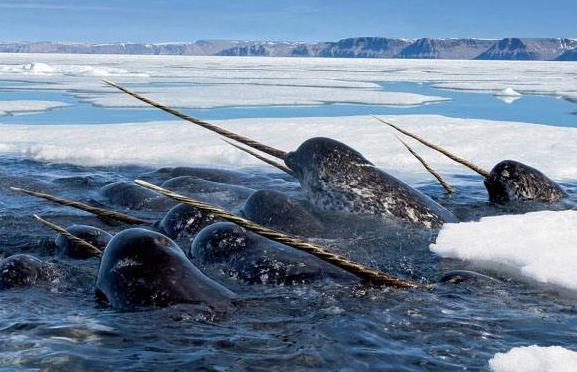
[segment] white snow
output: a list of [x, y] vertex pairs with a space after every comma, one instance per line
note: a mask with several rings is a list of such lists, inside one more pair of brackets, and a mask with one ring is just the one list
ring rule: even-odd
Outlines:
[[512, 88], [510, 87], [508, 87], [504, 89], [494, 94], [496, 95], [494, 96], [511, 97], [517, 97], [523, 95]]
[[41, 112], [56, 108], [59, 108], [69, 106], [69, 104], [64, 102], [54, 101], [21, 100], [14, 100], [10, 101], [0, 101], [0, 116], [12, 114], [12, 115], [29, 114]]
[[130, 77], [148, 77], [146, 73], [130, 72], [124, 69], [103, 65], [105, 66], [79, 65], [75, 64], [59, 65], [53, 65], [40, 62], [34, 63], [15, 64], [0, 65], [0, 76], [5, 76], [9, 81], [11, 77], [19, 76], [22, 77], [32, 77], [46, 81], [56, 80], [57, 83], [63, 76], [74, 77], [83, 77], [87, 76], [102, 77], [107, 76]]
[[546, 211], [529, 213], [522, 215], [508, 215], [483, 218], [476, 222], [445, 224], [440, 232], [436, 242], [430, 246], [431, 250], [444, 257], [456, 258], [469, 261], [479, 266], [500, 270], [504, 270], [536, 282], [573, 291], [577, 290], [577, 250], [575, 244], [577, 240], [577, 211]]
[[[231, 84], [224, 89], [221, 85], [199, 85], [191, 87], [155, 88], [140, 89], [139, 91], [144, 91], [149, 98], [162, 102], [166, 102], [175, 107], [196, 108], [209, 108], [233, 106], [305, 105], [317, 105], [329, 102], [334, 103], [344, 103], [390, 105], [417, 105], [448, 100], [446, 98], [409, 93], [397, 92], [386, 92], [375, 89], [345, 89], [318, 87], [296, 86], [262, 86]], [[107, 91], [100, 94], [91, 93], [85, 97], [79, 95], [82, 99], [97, 105], [108, 107], [148, 107], [150, 106], [125, 94]]]
[[[33, 54], [2, 54], [0, 65], [0, 86], [5, 89], [22, 89], [22, 79], [26, 89], [49, 89], [74, 95], [85, 101], [107, 106], [142, 106], [140, 102], [102, 83], [99, 76], [108, 76], [120, 83], [138, 84], [132, 89], [173, 106], [203, 108], [226, 106], [307, 105], [327, 102], [390, 105], [416, 105], [435, 102], [438, 97], [386, 90], [380, 87], [382, 82], [406, 81], [419, 83], [430, 82], [449, 87], [498, 91], [509, 88], [522, 93], [532, 91], [577, 98], [577, 74], [573, 63], [532, 62], [351, 59], [271, 58]], [[39, 160], [60, 161], [87, 164], [135, 163], [166, 166], [179, 164], [260, 165], [258, 161], [223, 144], [219, 137], [203, 129], [175, 121], [140, 124], [81, 126], [69, 125], [47, 126], [1, 125], [0, 152], [16, 152]], [[388, 118], [488, 169], [501, 160], [512, 158], [537, 167], [555, 179], [577, 180], [577, 130], [519, 123], [447, 118], [433, 115], [390, 116]], [[397, 174], [402, 173], [405, 179], [421, 180], [430, 177], [394, 138], [390, 129], [367, 116], [333, 118], [261, 119], [232, 120], [220, 122], [226, 127], [287, 150], [293, 149], [306, 139], [315, 136], [329, 136], [348, 143], [378, 165]], [[415, 149], [443, 174], [471, 173], [421, 145], [414, 145]]]
[[[30, 80], [42, 87], [48, 86], [52, 89], [98, 92], [92, 99], [99, 104], [115, 105], [120, 101], [104, 96], [112, 91], [97, 80], [101, 76], [113, 77], [121, 83], [146, 83], [145, 88], [138, 91], [149, 92], [170, 104], [191, 107], [215, 107], [232, 104], [252, 105], [271, 104], [312, 104], [325, 101], [393, 105], [413, 105], [437, 101], [436, 97], [417, 95], [405, 95], [381, 89], [378, 84], [384, 82], [430, 82], [439, 87], [489, 92], [500, 95], [504, 91], [512, 90], [521, 94], [545, 94], [577, 99], [577, 63], [497, 61], [402, 60], [386, 59], [346, 59], [234, 57], [148, 56], [97, 55], [3, 54], [0, 63], [0, 80]], [[175, 82], [179, 84], [152, 87], [153, 82]], [[119, 104], [138, 104], [122, 98]], [[317, 87], [340, 87], [344, 89], [323, 89]], [[188, 90], [179, 83], [187, 83]], [[209, 85], [201, 88], [195, 85]], [[194, 97], [197, 93], [203, 97]]]
[[493, 94], [497, 97], [497, 98], [508, 104], [510, 104], [516, 101], [521, 98], [522, 94], [510, 87], [508, 87], [504, 89]]
[[[260, 161], [224, 143], [218, 135], [183, 121], [167, 121], [146, 123], [98, 125], [27, 125], [3, 124], [0, 139], [0, 153], [18, 153], [37, 160], [56, 161], [84, 164], [119, 164], [132, 163], [159, 166], [206, 164], [226, 166], [240, 166], [263, 165]], [[403, 115], [384, 117], [472, 161], [487, 169], [504, 159], [515, 159], [536, 167], [552, 178], [559, 180], [577, 180], [577, 129], [522, 123], [449, 118], [435, 115]], [[295, 150], [304, 140], [316, 136], [326, 136], [345, 142], [379, 166], [407, 180], [416, 181], [428, 180], [432, 178], [395, 138], [391, 129], [368, 115], [355, 117], [247, 119], [216, 121], [214, 123], [284, 150]], [[409, 140], [415, 150], [443, 175], [473, 174], [470, 170], [423, 146]], [[454, 183], [467, 181], [455, 178], [449, 180]]]
[[52, 67], [47, 64], [43, 63], [29, 63], [21, 66], [21, 69], [24, 71], [36, 74], [47, 74], [54, 73], [55, 71]]
[[577, 367], [577, 352], [569, 350], [559, 346], [541, 347], [534, 345], [533, 346], [513, 348], [505, 353], [497, 353], [489, 362], [490, 369], [495, 372], [516, 372], [520, 371], [527, 372], [573, 372]]

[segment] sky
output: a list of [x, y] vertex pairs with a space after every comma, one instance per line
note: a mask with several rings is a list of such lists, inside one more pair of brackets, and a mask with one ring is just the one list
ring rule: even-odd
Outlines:
[[322, 0], [21, 0], [0, 0], [0, 41], [66, 41], [99, 42], [115, 41], [152, 42], [191, 41], [203, 39], [314, 41], [329, 41], [358, 36], [377, 36], [415, 38], [426, 37], [469, 37], [484, 38], [523, 37], [577, 37], [577, 0]]

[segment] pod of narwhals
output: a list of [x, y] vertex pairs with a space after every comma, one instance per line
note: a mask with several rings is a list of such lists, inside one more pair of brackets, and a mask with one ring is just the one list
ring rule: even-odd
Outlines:
[[[96, 227], [75, 225], [66, 228], [69, 233], [88, 242], [102, 252], [96, 283], [96, 295], [99, 301], [121, 310], [150, 306], [166, 306], [178, 303], [202, 303], [219, 310], [226, 309], [237, 300], [237, 295], [201, 271], [225, 273], [226, 280], [237, 280], [242, 283], [265, 285], [300, 285], [317, 281], [330, 281], [347, 284], [358, 282], [358, 277], [313, 255], [267, 239], [229, 222], [225, 222], [192, 206], [177, 203], [171, 199], [134, 183], [120, 181], [100, 187], [98, 203], [130, 210], [164, 213], [156, 222], [121, 231], [114, 236]], [[287, 153], [175, 111], [119, 87], [137, 98], [198, 125], [282, 160], [277, 167], [288, 174], [276, 178], [233, 171], [203, 168], [164, 168], [145, 174], [141, 178], [170, 190], [231, 210], [253, 222], [289, 234], [309, 238], [341, 237], [353, 231], [369, 217], [374, 222], [433, 232], [445, 223], [458, 221], [453, 213], [423, 193], [378, 168], [357, 151], [342, 143], [328, 138], [312, 138], [301, 144], [295, 151]], [[556, 202], [566, 194], [558, 185], [536, 170], [521, 163], [506, 161], [487, 172], [455, 156], [450, 156], [483, 175], [491, 202], [498, 203], [537, 201]], [[0, 289], [33, 285], [43, 278], [43, 261], [30, 256], [16, 255], [0, 261]], [[60, 254], [73, 259], [86, 259], [92, 256], [64, 235], [57, 235], [55, 243]], [[491, 277], [467, 271], [454, 271], [441, 276], [439, 283], [493, 281]], [[273, 189], [282, 184], [282, 192]], [[398, 232], [398, 228], [390, 236], [392, 240]], [[344, 218], [335, 218], [333, 212]]]

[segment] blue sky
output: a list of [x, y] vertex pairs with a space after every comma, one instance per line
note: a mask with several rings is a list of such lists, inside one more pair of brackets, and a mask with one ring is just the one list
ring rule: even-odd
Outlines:
[[311, 41], [323, 41], [355, 36], [424, 37], [461, 37], [500, 38], [508, 36], [533, 37], [577, 37], [577, 0], [355, 0], [164, 0], [0, 0], [0, 41], [132, 41], [136, 42], [189, 41], [204, 39], [296, 40]]

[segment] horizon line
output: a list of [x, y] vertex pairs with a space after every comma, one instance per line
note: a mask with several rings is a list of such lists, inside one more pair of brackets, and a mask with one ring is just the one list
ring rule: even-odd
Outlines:
[[416, 41], [425, 39], [444, 40], [460, 40], [467, 39], [472, 40], [495, 41], [510, 39], [541, 40], [552, 39], [563, 40], [561, 39], [577, 40], [577, 36], [573, 37], [569, 36], [559, 37], [532, 37], [516, 36], [494, 37], [489, 38], [479, 37], [436, 37], [426, 36], [410, 38], [409, 37], [381, 36], [353, 36], [331, 40], [311, 41], [279, 39], [253, 39], [201, 38], [193, 40], [165, 41], [134, 41], [126, 40], [122, 41], [118, 40], [114, 41], [86, 41], [64, 40], [10, 40], [0, 41], [0, 43], [59, 43], [82, 44], [191, 44], [203, 41], [216, 41], [239, 42], [259, 42], [264, 43], [268, 42], [281, 43], [298, 43], [307, 44], [336, 42], [349, 39], [372, 38], [389, 39], [411, 41]]

